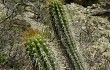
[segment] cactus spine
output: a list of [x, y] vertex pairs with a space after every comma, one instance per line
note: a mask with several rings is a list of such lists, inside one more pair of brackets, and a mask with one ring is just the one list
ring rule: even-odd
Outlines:
[[26, 43], [27, 49], [27, 50], [29, 53], [30, 58], [32, 61], [33, 69], [36, 70], [56, 70], [57, 69], [54, 57], [53, 57], [51, 52], [53, 51], [49, 51], [52, 49], [49, 49], [49, 45], [47, 44], [46, 43], [41, 37], [36, 37], [38, 38], [31, 39]]
[[74, 66], [73, 66], [72, 70], [73, 70], [74, 67], [74, 70], [85, 70], [84, 66], [82, 62], [82, 60], [80, 56], [76, 46], [71, 35], [67, 24], [68, 24], [68, 22], [65, 15], [63, 7], [61, 3], [57, 1], [54, 1], [50, 3], [49, 7], [49, 11], [52, 23], [52, 26], [56, 35], [56, 37], [59, 43], [62, 47], [66, 49], [66, 51], [69, 56], [68, 59], [72, 61]]

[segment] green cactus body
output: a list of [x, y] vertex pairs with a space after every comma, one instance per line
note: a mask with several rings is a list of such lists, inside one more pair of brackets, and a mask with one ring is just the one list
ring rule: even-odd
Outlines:
[[50, 51], [48, 44], [46, 44], [46, 42], [41, 38], [33, 38], [35, 39], [30, 39], [29, 42], [26, 43], [27, 49], [27, 50], [29, 53], [30, 59], [32, 60], [33, 68], [36, 70], [56, 70], [57, 69], [54, 57], [52, 57], [52, 55], [53, 54], [49, 53], [53, 51]]
[[52, 23], [52, 26], [56, 35], [58, 41], [62, 47], [66, 49], [67, 53], [69, 56], [70, 60], [72, 60], [72, 61], [74, 65], [75, 66], [73, 66], [75, 70], [85, 70], [84, 66], [82, 62], [82, 60], [80, 56], [76, 46], [71, 35], [67, 24], [68, 24], [68, 22], [65, 15], [63, 7], [61, 3], [57, 1], [53, 1], [49, 6], [49, 11]]

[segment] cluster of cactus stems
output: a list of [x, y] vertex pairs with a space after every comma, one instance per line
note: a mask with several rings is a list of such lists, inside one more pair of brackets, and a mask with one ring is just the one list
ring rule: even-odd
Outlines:
[[67, 53], [69, 56], [69, 60], [73, 61], [72, 62], [72, 66], [73, 64], [72, 68], [73, 66], [72, 70], [85, 70], [85, 68], [81, 57], [77, 49], [75, 42], [74, 43], [73, 38], [70, 33], [68, 25], [68, 22], [65, 15], [63, 6], [60, 2], [56, 1], [54, 1], [50, 3], [49, 7], [49, 11], [52, 24], [52, 26], [54, 30], [55, 34], [59, 44], [64, 48], [65, 48]]
[[33, 68], [33, 70], [57, 70], [57, 66], [53, 55], [51, 49], [50, 50], [49, 46], [44, 39], [39, 36], [38, 36], [35, 38], [31, 39], [25, 44], [27, 48], [27, 50], [29, 54], [30, 58], [32, 62]]

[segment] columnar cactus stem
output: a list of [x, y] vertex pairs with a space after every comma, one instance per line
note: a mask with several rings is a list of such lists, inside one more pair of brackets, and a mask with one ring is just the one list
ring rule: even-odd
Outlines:
[[[62, 47], [66, 49], [67, 55], [68, 53], [70, 60], [73, 62], [74, 66], [73, 64], [74, 70], [85, 70], [85, 68], [82, 62], [82, 60], [77, 49], [75, 42], [74, 42], [69, 30], [68, 23], [68, 22], [65, 15], [63, 7], [61, 3], [57, 1], [54, 1], [50, 3], [49, 7], [49, 11], [52, 23], [52, 26], [56, 35], [58, 41]], [[73, 68], [71, 69], [73, 70]]]
[[35, 70], [56, 70], [57, 69], [54, 57], [52, 57], [52, 55], [50, 51], [51, 49], [50, 50], [48, 44], [46, 44], [46, 42], [40, 37], [36, 37], [38, 38], [30, 39], [29, 42], [26, 43], [27, 49], [27, 50], [29, 53], [30, 58], [31, 58], [33, 66]]

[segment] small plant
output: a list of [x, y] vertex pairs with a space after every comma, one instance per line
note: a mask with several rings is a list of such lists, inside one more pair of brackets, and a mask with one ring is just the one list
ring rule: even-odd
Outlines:
[[52, 56], [51, 49], [49, 49], [49, 45], [47, 44], [45, 40], [42, 40], [44, 39], [39, 36], [38, 36], [34, 38], [29, 40], [26, 44], [27, 48], [27, 50], [29, 53], [30, 59], [32, 60], [33, 68], [35, 70], [56, 70], [56, 66], [54, 57]]
[[50, 17], [52, 22], [52, 26], [56, 35], [56, 37], [58, 41], [58, 42], [60, 45], [61, 46], [65, 49], [66, 49], [67, 56], [68, 55], [70, 56], [68, 57], [70, 61], [71, 59], [72, 63], [73, 64], [71, 64], [73, 68], [71, 69], [74, 70], [72, 69], [77, 70], [85, 70], [85, 68], [82, 62], [82, 60], [76, 46], [75, 42], [74, 42], [71, 34], [69, 30], [68, 23], [68, 22], [65, 15], [63, 7], [61, 3], [57, 1], [54, 1], [50, 3], [49, 8]]
[[0, 64], [2, 64], [6, 62], [7, 60], [7, 56], [1, 55], [0, 56]]

